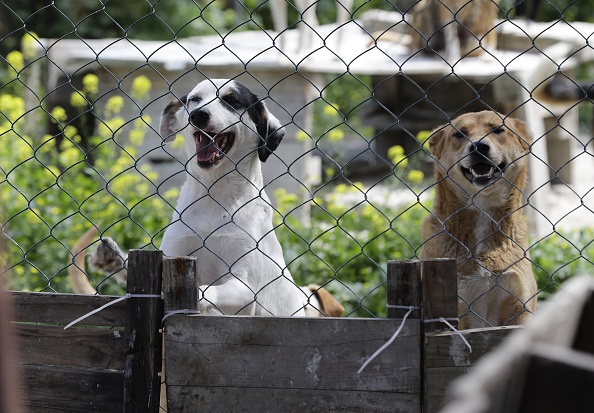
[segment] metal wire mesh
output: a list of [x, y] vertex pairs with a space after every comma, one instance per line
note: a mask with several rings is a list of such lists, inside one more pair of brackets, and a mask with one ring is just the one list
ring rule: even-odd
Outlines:
[[[512, 234], [506, 234], [532, 264], [540, 297], [545, 298], [574, 273], [591, 271], [594, 214], [591, 207], [592, 171], [591, 132], [592, 24], [584, 22], [580, 1], [570, 3], [540, 2], [540, 9], [507, 1], [309, 1], [228, 1], [214, 2], [126, 2], [83, 3], [76, 7], [67, 2], [0, 2], [1, 87], [0, 104], [2, 234], [7, 238], [3, 266], [8, 289], [71, 292], [74, 286], [68, 271], [81, 273], [93, 293], [122, 293], [122, 287], [113, 279], [121, 268], [112, 268], [107, 273], [94, 271], [83, 258], [107, 237], [114, 238], [124, 252], [131, 248], [157, 248], [172, 216], [189, 161], [178, 143], [165, 145], [157, 127], [161, 113], [169, 102], [186, 94], [202, 79], [225, 78], [242, 82], [262, 99], [287, 131], [283, 143], [264, 165], [265, 189], [272, 201], [274, 229], [282, 246], [287, 266], [298, 286], [316, 284], [329, 290], [344, 307], [347, 316], [385, 316], [385, 270], [387, 260], [418, 258], [425, 244], [421, 231], [423, 218], [434, 214], [434, 157], [428, 147], [429, 132], [467, 112], [490, 110], [502, 113], [502, 125], [512, 118], [525, 119], [534, 135], [529, 148], [529, 184], [522, 192], [521, 210], [529, 217], [530, 237], [527, 246], [519, 245]], [[467, 258], [489, 271], [470, 244]], [[492, 289], [502, 288], [496, 272]]]

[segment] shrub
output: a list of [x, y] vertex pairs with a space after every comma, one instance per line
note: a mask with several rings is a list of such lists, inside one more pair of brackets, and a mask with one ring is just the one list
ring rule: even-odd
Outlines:
[[[386, 269], [388, 261], [415, 258], [422, 241], [419, 229], [423, 218], [427, 214], [426, 205], [418, 203], [407, 207], [376, 206], [372, 203], [363, 201], [359, 202], [345, 201], [346, 197], [366, 194], [361, 186], [347, 186], [343, 184], [333, 189], [325, 199], [314, 199], [308, 204], [299, 203], [297, 196], [281, 190], [276, 191], [277, 213], [275, 218], [276, 232], [284, 251], [288, 267], [296, 282], [301, 285], [316, 283], [326, 287], [345, 307], [347, 316], [386, 316]], [[311, 208], [309, 223], [299, 218]]]
[[[118, 95], [110, 97], [101, 116], [102, 121], [96, 131], [88, 131], [90, 135], [82, 135], [63, 108], [56, 107], [37, 116], [43, 120], [50, 120], [59, 131], [58, 135], [28, 136], [27, 122], [30, 116], [22, 97], [7, 93], [0, 96], [0, 134], [4, 146], [0, 154], [0, 201], [3, 221], [2, 230], [7, 239], [3, 263], [9, 288], [20, 290], [69, 292], [70, 288], [65, 267], [72, 262], [73, 255], [70, 249], [81, 235], [94, 224], [101, 230], [118, 234], [118, 240], [124, 248], [153, 247], [159, 243], [156, 239], [167, 222], [171, 212], [168, 202], [178, 196], [175, 190], [165, 194], [165, 199], [156, 193], [157, 174], [148, 166], [138, 164], [139, 150], [151, 119], [142, 116], [127, 121], [120, 116], [124, 98]], [[79, 109], [79, 117], [85, 114], [96, 115], [91, 110], [98, 87], [95, 75], [87, 75], [84, 80], [84, 89], [72, 93], [71, 104]], [[140, 99], [151, 88], [145, 77], [134, 83], [130, 95]], [[105, 293], [123, 292], [113, 283], [105, 283], [97, 276], [99, 291]]]

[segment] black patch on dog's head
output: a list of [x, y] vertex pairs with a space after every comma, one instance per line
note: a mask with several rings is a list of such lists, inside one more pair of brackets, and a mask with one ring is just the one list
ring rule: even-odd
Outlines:
[[234, 82], [233, 92], [221, 97], [222, 100], [235, 110], [243, 109], [247, 109], [248, 115], [256, 127], [256, 131], [262, 140], [262, 145], [259, 146], [258, 151], [259, 158], [261, 162], [265, 162], [272, 152], [276, 150], [285, 135], [285, 131], [274, 117], [271, 117], [265, 104], [253, 93], [244, 85], [238, 82]]
[[271, 153], [276, 150], [285, 134], [281, 126], [275, 118], [270, 116], [265, 104], [252, 92], [242, 83], [235, 81], [232, 88], [232, 92], [220, 97], [225, 103], [236, 111], [240, 111], [242, 109], [247, 110], [248, 115], [256, 127], [256, 131], [262, 140], [262, 144], [258, 148], [258, 154], [261, 162], [265, 162]]
[[242, 112], [246, 110], [252, 106], [258, 101], [258, 97], [253, 93], [244, 85], [236, 81], [231, 84], [230, 92], [226, 94], [220, 96], [221, 100], [227, 105], [227, 109], [231, 109], [232, 112]]

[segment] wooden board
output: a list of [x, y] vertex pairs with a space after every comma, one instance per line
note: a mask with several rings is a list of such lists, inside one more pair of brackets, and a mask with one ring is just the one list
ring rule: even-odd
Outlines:
[[455, 333], [451, 331], [432, 332], [425, 335], [425, 364], [424, 368], [425, 378], [425, 412], [438, 412], [446, 403], [446, 390], [452, 381], [468, 372], [471, 368], [493, 349], [503, 342], [507, 335], [523, 327], [497, 327], [462, 331], [463, 335], [472, 347], [472, 353], [460, 337]]
[[[120, 297], [109, 296], [44, 293], [11, 292], [11, 297], [13, 304], [16, 321], [65, 325], [86, 314]], [[126, 314], [125, 309], [125, 302], [119, 302], [84, 320], [81, 324], [100, 326], [124, 326]]]
[[88, 368], [99, 368], [123, 370], [124, 331], [101, 328], [72, 328], [65, 330], [61, 327], [30, 324], [18, 324], [14, 326], [17, 333], [16, 344], [22, 364], [65, 366]]
[[25, 404], [29, 413], [54, 412], [102, 412], [109, 413], [122, 411], [123, 387], [123, 373], [116, 371], [98, 371], [46, 366], [22, 366], [21, 375], [24, 384]]
[[221, 407], [221, 403], [228, 403], [222, 411], [231, 410], [240, 399], [252, 411], [266, 410], [268, 406], [275, 406], [275, 411], [297, 411], [307, 403], [312, 404], [306, 411], [330, 411], [341, 405], [340, 394], [346, 395], [344, 402], [350, 406], [346, 411], [371, 411], [364, 406], [384, 405], [390, 411], [417, 411], [420, 407], [420, 323], [418, 319], [408, 319], [397, 339], [369, 364], [360, 375], [356, 372], [374, 352], [389, 340], [400, 324], [400, 319], [297, 318], [186, 316], [175, 315], [165, 320], [165, 335], [166, 373], [168, 388], [168, 407], [174, 412], [195, 411], [199, 406], [206, 411]]
[[174, 406], [168, 404], [168, 411], [174, 413], [217, 412], [295, 412], [322, 413], [337, 412], [360, 413], [392, 413], [396, 412], [407, 413], [420, 412], [419, 401], [419, 395], [410, 393], [349, 391], [293, 389], [238, 388], [226, 387], [203, 387], [167, 386], [168, 397], [176, 401]]

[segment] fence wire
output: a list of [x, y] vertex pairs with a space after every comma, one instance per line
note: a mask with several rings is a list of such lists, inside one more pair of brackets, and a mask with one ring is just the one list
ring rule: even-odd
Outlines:
[[[461, 315], [471, 314], [492, 325], [479, 304], [499, 289], [514, 297], [517, 291], [504, 280], [511, 272], [533, 270], [537, 288], [517, 298], [519, 315], [532, 310], [537, 295], [544, 299], [575, 273], [590, 272], [593, 258], [592, 161], [593, 27], [590, 1], [559, 2], [463, 1], [216, 1], [154, 2], [135, 0], [126, 2], [55, 2], [0, 1], [0, 132], [3, 148], [0, 154], [4, 278], [7, 288], [19, 290], [121, 294], [124, 288], [116, 280], [125, 264], [126, 251], [132, 248], [159, 248], [165, 230], [171, 226], [181, 186], [193, 161], [184, 154], [182, 138], [168, 145], [158, 131], [160, 115], [169, 103], [188, 94], [200, 81], [225, 78], [244, 83], [280, 122], [286, 133], [282, 143], [263, 165], [264, 185], [273, 213], [273, 227], [286, 259], [278, 276], [289, 270], [297, 286], [324, 286], [345, 309], [345, 316], [385, 316], [386, 261], [419, 258], [435, 239], [440, 244], [455, 241], [459, 263], [494, 281], [470, 300], [463, 296]], [[496, 163], [478, 148], [503, 130], [527, 146], [505, 163]], [[473, 147], [451, 162], [436, 154], [431, 131], [451, 130], [460, 144]], [[444, 217], [439, 214], [434, 166], [465, 201]], [[516, 208], [499, 215], [490, 210], [489, 192], [503, 182], [523, 199]], [[474, 132], [454, 120], [463, 113], [496, 110], [499, 121], [483, 132]], [[102, 272], [90, 265], [85, 258], [110, 236], [122, 249]], [[495, 265], [489, 265], [481, 254], [497, 241], [512, 249]], [[458, 176], [461, 166], [476, 179], [485, 177], [484, 188], [470, 189]], [[530, 230], [527, 238], [505, 224], [521, 212]], [[525, 162], [529, 178], [527, 186], [508, 178], [508, 173]], [[225, 228], [215, 227], [200, 246], [225, 261], [225, 254], [206, 245]], [[425, 217], [433, 217], [440, 229], [427, 237], [421, 230]], [[531, 138], [510, 125], [516, 117], [529, 124]], [[464, 165], [477, 153], [483, 158], [482, 169]], [[256, 238], [247, 250], [267, 255]], [[227, 270], [221, 277], [234, 277], [235, 262], [226, 262]], [[480, 225], [488, 225], [481, 239], [470, 239]], [[512, 145], [507, 141], [492, 146], [508, 154]], [[249, 127], [247, 110], [243, 108], [239, 119]], [[472, 220], [471, 210], [482, 216], [482, 223]], [[93, 255], [93, 264], [106, 257]]]

